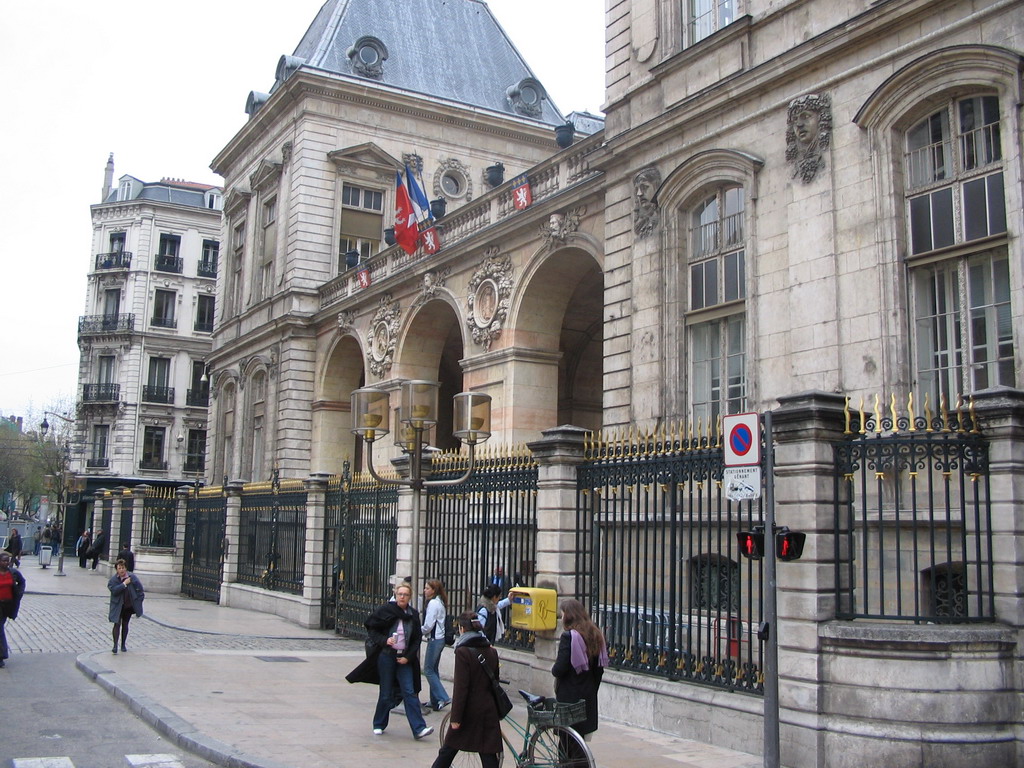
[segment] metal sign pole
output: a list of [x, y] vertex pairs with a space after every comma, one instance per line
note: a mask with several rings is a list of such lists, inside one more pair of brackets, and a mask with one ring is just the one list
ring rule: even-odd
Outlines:
[[763, 415], [765, 451], [765, 535], [764, 572], [766, 585], [764, 618], [769, 630], [764, 649], [764, 733], [763, 737], [764, 745], [763, 768], [780, 768], [779, 727], [778, 646], [777, 584], [776, 567], [774, 488], [774, 458], [772, 428], [772, 413], [769, 409]]

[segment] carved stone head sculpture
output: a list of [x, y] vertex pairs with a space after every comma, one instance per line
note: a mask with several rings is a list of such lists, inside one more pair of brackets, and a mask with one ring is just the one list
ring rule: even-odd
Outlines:
[[645, 237], [653, 232], [657, 228], [660, 219], [659, 210], [654, 197], [661, 183], [661, 175], [657, 168], [650, 167], [638, 172], [634, 178], [634, 209], [633, 213], [635, 234], [639, 237]]
[[793, 177], [799, 177], [804, 184], [813, 180], [819, 170], [825, 166], [824, 153], [830, 145], [832, 125], [831, 102], [828, 94], [807, 94], [791, 101], [788, 108], [786, 139], [786, 159], [793, 167]]

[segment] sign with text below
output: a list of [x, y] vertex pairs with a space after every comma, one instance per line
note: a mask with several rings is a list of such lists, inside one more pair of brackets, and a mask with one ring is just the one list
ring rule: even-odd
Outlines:
[[724, 466], [729, 467], [759, 466], [761, 462], [761, 438], [760, 415], [756, 413], [743, 413], [723, 416], [723, 429], [725, 437], [724, 448]]
[[741, 466], [739, 467], [723, 467], [722, 481], [726, 496], [730, 501], [739, 502], [757, 499], [761, 497], [761, 466]]

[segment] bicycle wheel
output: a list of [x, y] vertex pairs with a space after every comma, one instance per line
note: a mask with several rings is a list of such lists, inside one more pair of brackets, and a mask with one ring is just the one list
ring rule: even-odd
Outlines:
[[528, 745], [527, 760], [523, 765], [535, 768], [596, 768], [593, 756], [583, 737], [572, 728], [560, 726], [540, 726], [533, 734]]
[[[456, 756], [452, 764], [453, 768], [479, 768], [480, 764], [480, 759], [478, 753], [460, 751]], [[438, 729], [439, 741], [440, 745], [443, 745], [449, 729], [451, 713], [447, 711]], [[504, 752], [498, 754], [498, 766], [501, 768], [503, 762]]]

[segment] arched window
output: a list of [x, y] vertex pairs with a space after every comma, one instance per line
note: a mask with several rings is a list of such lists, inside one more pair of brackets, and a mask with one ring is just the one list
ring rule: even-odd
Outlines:
[[1007, 224], [1003, 175], [999, 99], [992, 95], [974, 95], [952, 99], [913, 124], [904, 134], [907, 224], [918, 387], [936, 399], [940, 396], [953, 403], [958, 394], [1000, 385], [1014, 386], [1013, 340], [1011, 319], [1009, 262], [1005, 239]]
[[691, 418], [707, 424], [715, 422], [721, 414], [735, 413], [744, 410], [746, 399], [746, 329], [744, 300], [746, 296], [744, 205], [744, 189], [738, 186], [722, 186], [699, 199], [689, 214], [689, 246], [687, 255], [688, 301], [686, 317], [689, 370], [689, 402]]

